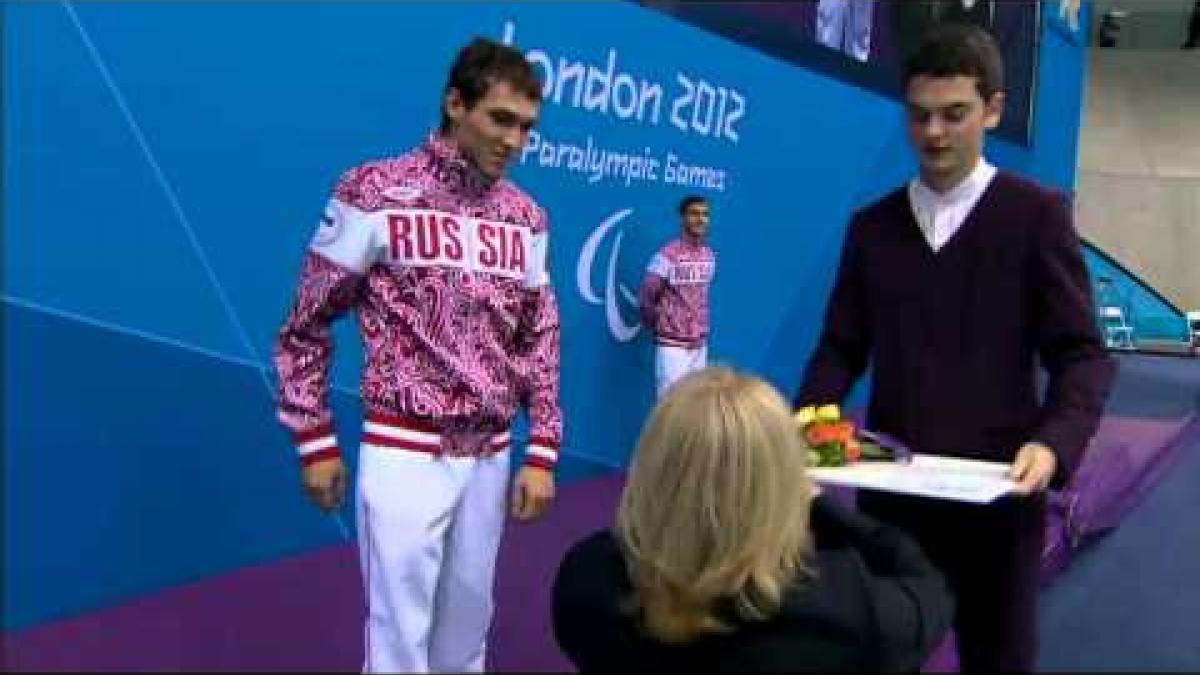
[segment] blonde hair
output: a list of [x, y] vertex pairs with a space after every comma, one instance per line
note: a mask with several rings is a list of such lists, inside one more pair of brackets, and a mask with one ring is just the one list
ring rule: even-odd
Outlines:
[[729, 609], [742, 620], [766, 620], [779, 609], [785, 589], [811, 576], [809, 514], [814, 489], [805, 471], [808, 456], [791, 419], [791, 409], [768, 382], [724, 367], [711, 367], [682, 378], [652, 412], [641, 433], [618, 510], [615, 533], [624, 554], [634, 590], [629, 609], [639, 611], [644, 631], [665, 642], [684, 642], [701, 635], [731, 630]]

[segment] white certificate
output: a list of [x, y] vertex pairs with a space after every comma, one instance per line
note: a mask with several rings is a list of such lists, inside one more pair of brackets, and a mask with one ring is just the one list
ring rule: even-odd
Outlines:
[[932, 455], [914, 454], [909, 462], [863, 461], [840, 467], [809, 468], [809, 473], [818, 483], [863, 488], [980, 504], [989, 503], [1014, 489], [1017, 483], [1006, 476], [1011, 466], [1005, 463], [954, 458]]

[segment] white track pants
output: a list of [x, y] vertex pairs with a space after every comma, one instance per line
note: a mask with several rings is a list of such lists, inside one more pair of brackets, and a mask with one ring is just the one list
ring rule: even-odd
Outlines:
[[707, 344], [692, 348], [687, 348], [657, 344], [655, 354], [656, 387], [659, 399], [679, 379], [691, 371], [705, 368], [707, 361]]
[[360, 558], [368, 607], [365, 631], [365, 672], [483, 672], [485, 643], [493, 612], [493, 584], [496, 558], [506, 515], [510, 454], [508, 450], [483, 459], [452, 457], [363, 444], [359, 464], [357, 506]]

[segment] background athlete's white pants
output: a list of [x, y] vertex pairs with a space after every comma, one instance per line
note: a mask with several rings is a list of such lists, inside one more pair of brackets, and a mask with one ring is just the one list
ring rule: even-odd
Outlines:
[[505, 519], [510, 455], [508, 450], [483, 459], [452, 457], [363, 444], [359, 462], [357, 500], [360, 558], [368, 606], [365, 630], [365, 672], [483, 672], [485, 642], [493, 611], [493, 582], [496, 558]]
[[707, 345], [703, 344], [694, 348], [688, 348], [656, 344], [656, 352], [655, 365], [657, 394], [660, 399], [668, 388], [679, 379], [691, 371], [705, 368], [707, 361]]

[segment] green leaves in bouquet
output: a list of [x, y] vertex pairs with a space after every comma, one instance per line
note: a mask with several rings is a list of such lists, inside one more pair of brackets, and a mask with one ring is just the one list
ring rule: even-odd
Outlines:
[[836, 467], [845, 466], [848, 462], [844, 447], [841, 442], [834, 441], [821, 444], [812, 448], [811, 452], [815, 454], [815, 458], [814, 465], [822, 467]]

